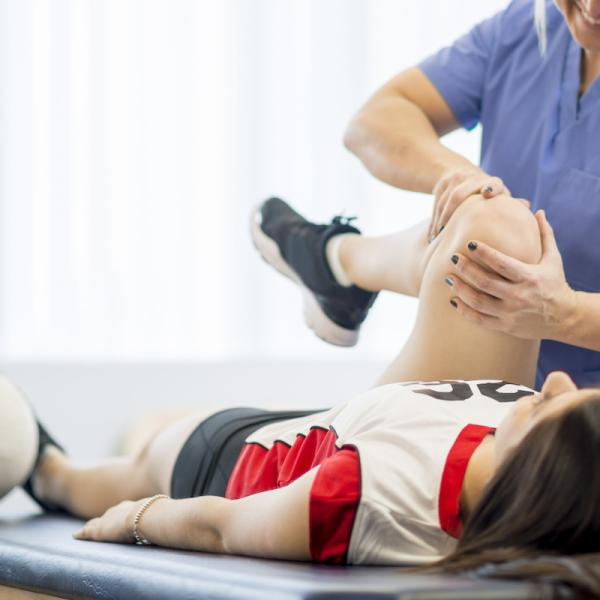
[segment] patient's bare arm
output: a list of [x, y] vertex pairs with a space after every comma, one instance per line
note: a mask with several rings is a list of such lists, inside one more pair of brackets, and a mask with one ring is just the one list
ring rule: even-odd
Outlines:
[[[235, 500], [211, 496], [177, 500], [161, 499], [152, 504], [144, 514], [139, 524], [139, 530], [143, 537], [157, 545], [180, 549], [296, 560], [309, 560], [309, 492], [318, 469], [316, 467], [288, 486]], [[111, 508], [103, 516], [90, 520], [75, 537], [84, 540], [106, 541], [133, 543], [133, 520], [144, 500], [123, 502]]]

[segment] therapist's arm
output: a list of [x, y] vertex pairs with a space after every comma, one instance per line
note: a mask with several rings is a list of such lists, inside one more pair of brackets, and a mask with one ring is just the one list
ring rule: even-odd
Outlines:
[[558, 326], [555, 333], [552, 337], [557, 341], [595, 351], [600, 352], [600, 293], [590, 293], [578, 291], [574, 293], [574, 302], [564, 319]]
[[445, 100], [420, 69], [412, 68], [397, 75], [374, 94], [352, 119], [347, 129], [344, 140], [346, 147], [361, 160], [367, 169], [377, 178], [395, 187], [430, 194], [438, 181], [451, 172], [463, 170], [481, 172], [473, 163], [441, 144], [438, 138], [456, 129], [459, 125]]

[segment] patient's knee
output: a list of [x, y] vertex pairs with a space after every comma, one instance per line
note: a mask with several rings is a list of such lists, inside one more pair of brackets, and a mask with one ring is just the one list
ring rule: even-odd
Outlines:
[[501, 252], [524, 262], [532, 264], [539, 262], [541, 255], [541, 241], [539, 229], [536, 218], [528, 208], [521, 202], [507, 196], [499, 196], [485, 201], [481, 196], [473, 196], [459, 207], [448, 224], [448, 243], [458, 251], [464, 251], [469, 241], [474, 240], [485, 243]]

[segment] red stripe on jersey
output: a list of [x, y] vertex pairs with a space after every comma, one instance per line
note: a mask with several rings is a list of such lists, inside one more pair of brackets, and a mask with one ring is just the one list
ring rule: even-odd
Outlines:
[[321, 464], [311, 489], [309, 511], [310, 543], [311, 558], [315, 561], [336, 564], [342, 564], [346, 562], [353, 527], [361, 495], [361, 481], [360, 462], [356, 448], [347, 446]]
[[460, 500], [464, 478], [469, 461], [471, 457], [479, 445], [487, 435], [494, 432], [494, 428], [477, 425], [467, 425], [462, 429], [451, 448], [446, 460], [441, 480], [438, 509], [441, 529], [453, 537], [459, 538], [462, 531], [462, 523], [460, 519]]
[[333, 454], [338, 450], [335, 445], [336, 435], [334, 431], [320, 428], [312, 428], [306, 436], [298, 434], [292, 447], [281, 441], [275, 441], [272, 447], [268, 449], [259, 444], [253, 443], [246, 444], [243, 448], [229, 479], [226, 491], [226, 498], [236, 499], [252, 494], [285, 486], [295, 480]]

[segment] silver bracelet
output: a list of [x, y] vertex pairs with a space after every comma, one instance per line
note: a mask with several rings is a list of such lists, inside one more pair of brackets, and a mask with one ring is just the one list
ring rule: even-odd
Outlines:
[[134, 518], [133, 523], [133, 534], [136, 544], [141, 545], [151, 545], [151, 542], [140, 534], [139, 527], [140, 522], [142, 517], [149, 507], [156, 501], [160, 499], [169, 499], [170, 497], [164, 494], [157, 494], [147, 499], [138, 510]]

